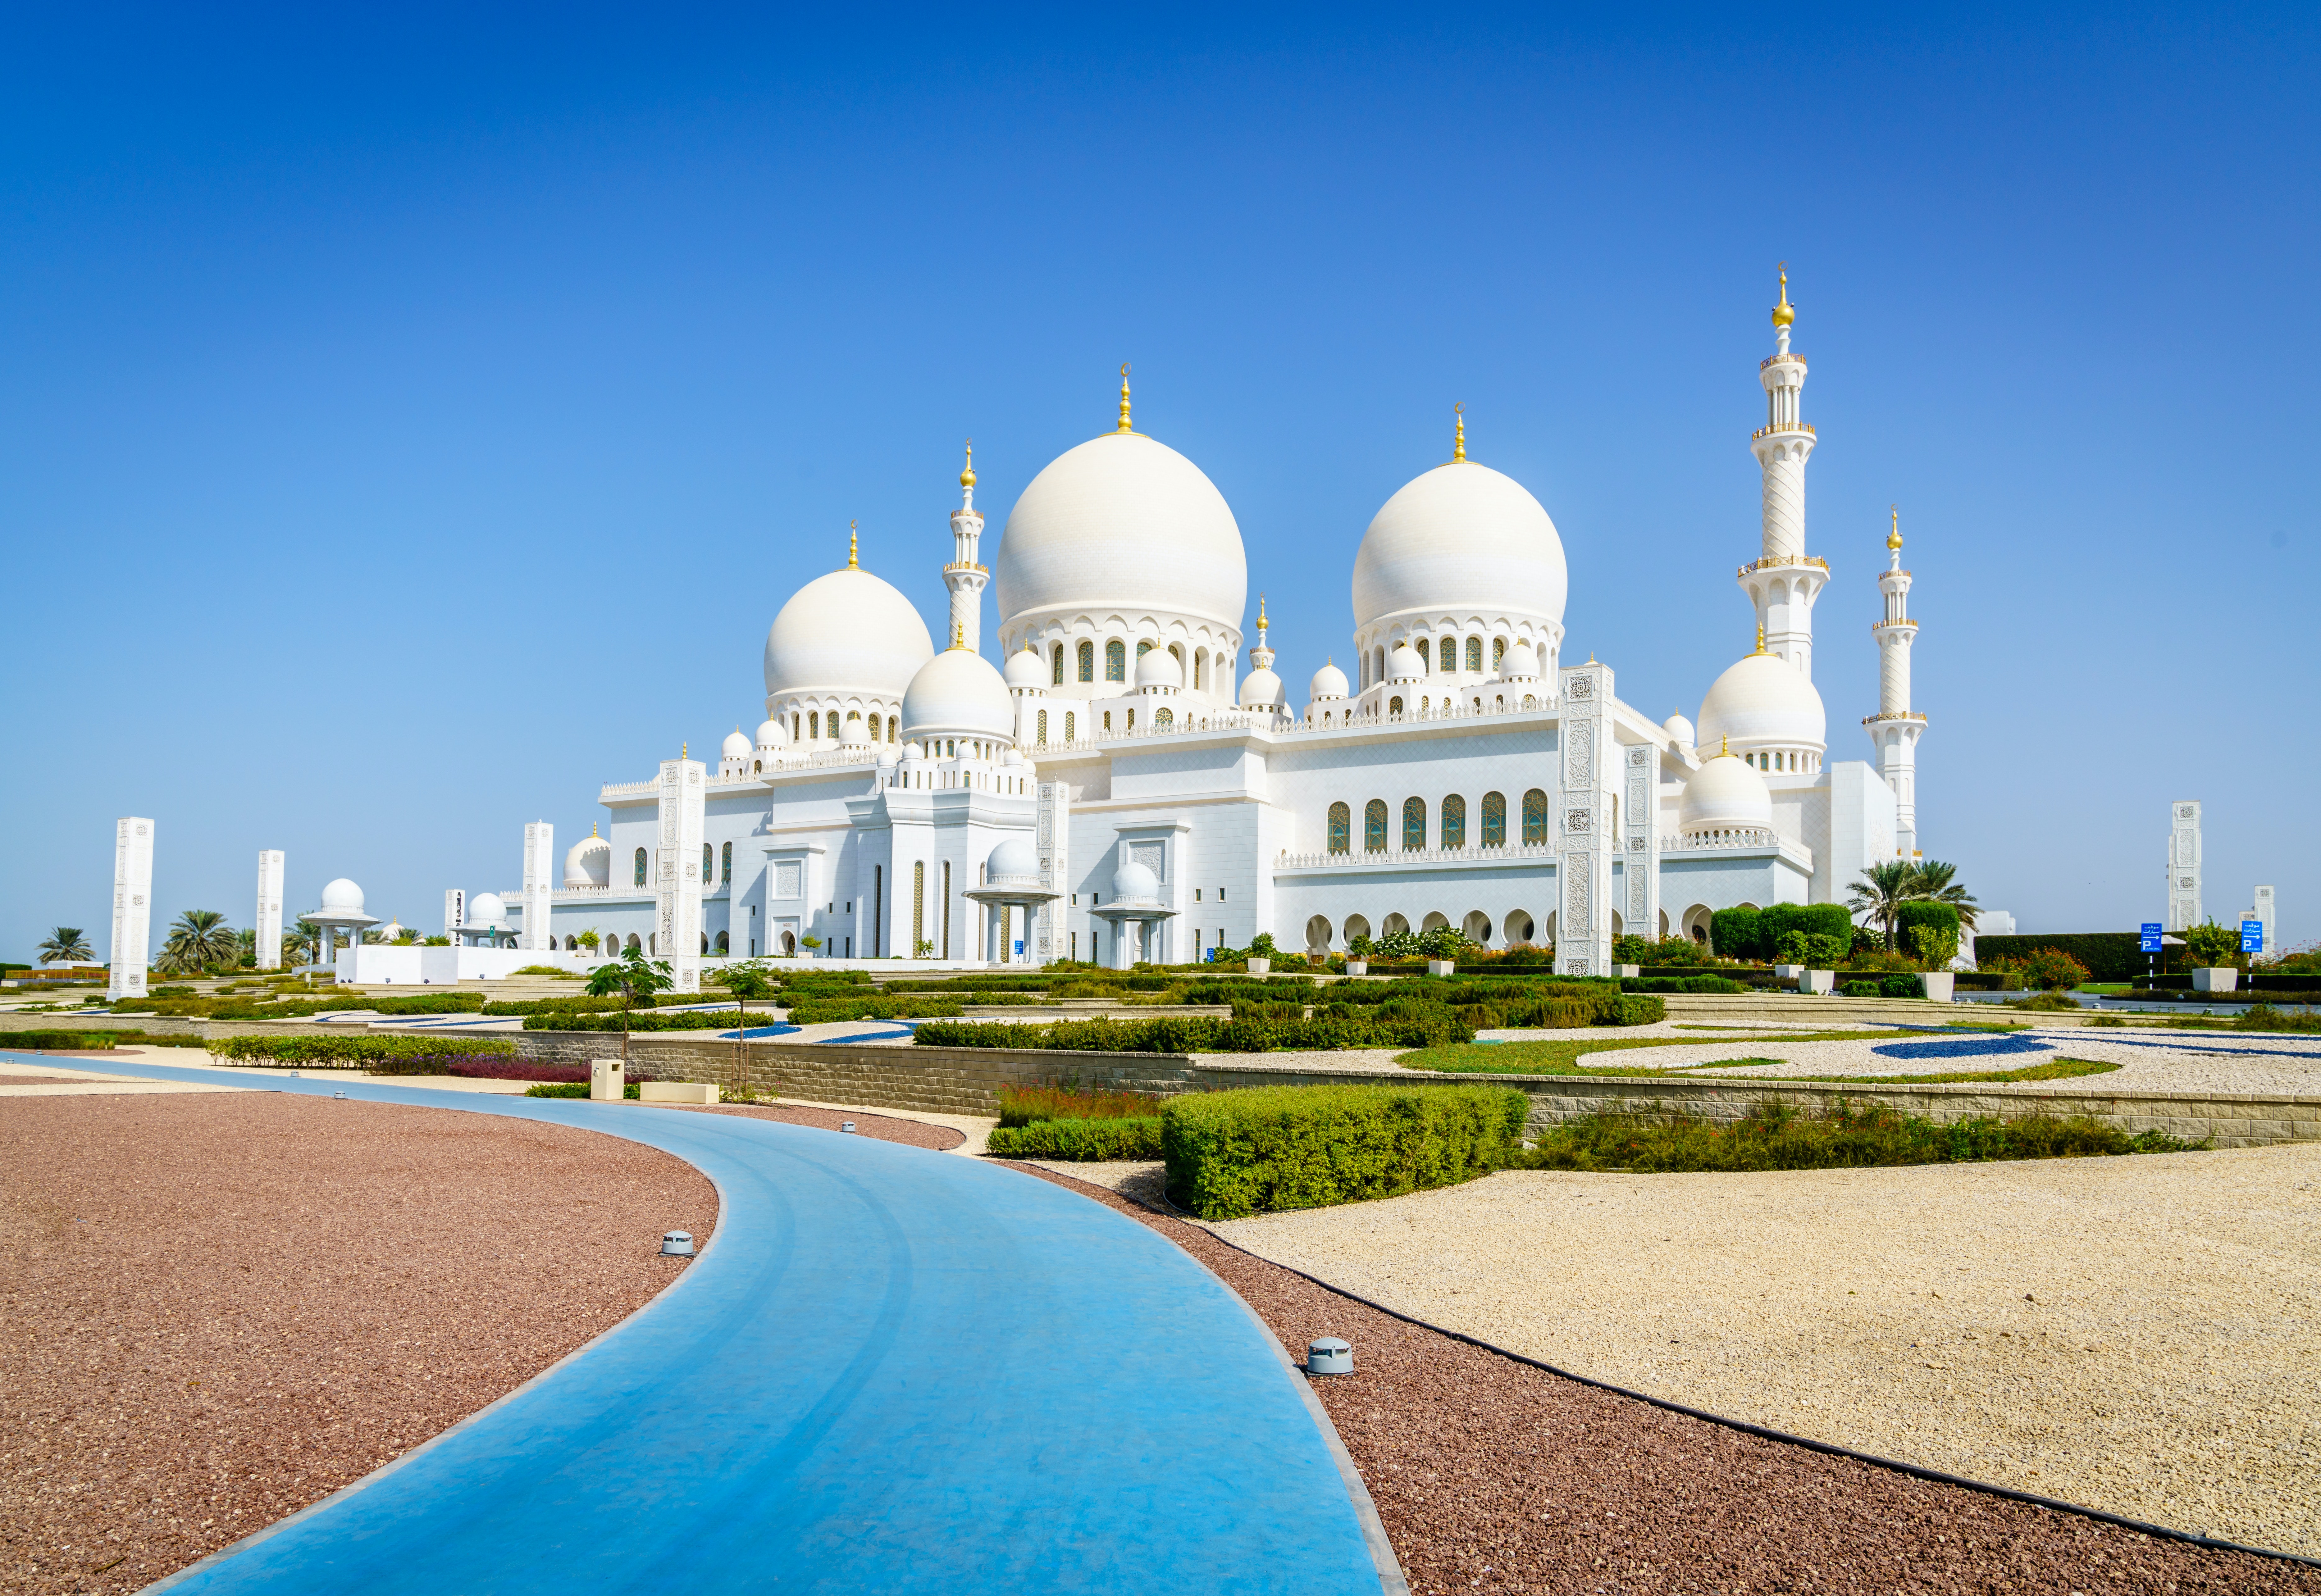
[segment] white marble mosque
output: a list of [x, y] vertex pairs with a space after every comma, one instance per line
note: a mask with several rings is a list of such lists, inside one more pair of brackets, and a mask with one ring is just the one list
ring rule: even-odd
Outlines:
[[[1767, 412], [1750, 445], [1762, 470], [1761, 545], [1738, 571], [1758, 642], [1710, 685], [1695, 720], [1655, 721], [1619, 698], [1612, 664], [1562, 658], [1567, 567], [1556, 525], [1525, 485], [1468, 456], [1461, 417], [1450, 459], [1408, 482], [1375, 513], [1353, 560], [1348, 665], [1321, 664], [1297, 703], [1276, 669], [1261, 601], [1250, 641], [1245, 554], [1232, 507], [1194, 462], [1133, 425], [1125, 367], [1116, 427], [1051, 461], [1016, 500], [987, 570], [970, 454], [951, 528], [949, 635], [940, 649], [906, 594], [850, 558], [791, 596], [766, 636], [760, 723], [726, 738], [715, 761], [673, 758], [644, 779], [604, 785], [602, 821], [555, 866], [549, 826], [527, 827], [521, 889], [446, 898], [455, 949], [362, 948], [362, 980], [438, 981], [547, 957], [586, 962], [582, 933], [674, 959], [690, 988], [703, 958], [1192, 961], [1270, 931], [1284, 949], [1343, 949], [1351, 937], [1452, 924], [1483, 944], [1552, 943], [1561, 971], [1604, 974], [1623, 931], [1702, 937], [1716, 908], [1840, 900], [1865, 866], [1918, 852], [1914, 757], [1927, 721], [1910, 707], [1911, 620], [1897, 521], [1873, 630], [1882, 668], [1866, 760], [1834, 757], [1814, 673], [1813, 611], [1831, 572], [1806, 546], [1805, 472], [1817, 439], [1799, 410], [1805, 376], [1784, 277], [1761, 381]], [[996, 600], [997, 667], [980, 652], [985, 585]]]

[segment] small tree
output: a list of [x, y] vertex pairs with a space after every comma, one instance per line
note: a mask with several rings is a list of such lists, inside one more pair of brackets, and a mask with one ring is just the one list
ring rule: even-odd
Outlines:
[[1357, 934], [1347, 940], [1347, 957], [1358, 960], [1366, 960], [1373, 950], [1375, 944], [1367, 934]]
[[920, 939], [914, 945], [915, 957], [921, 959], [933, 959], [935, 952], [935, 943], [930, 939]]
[[718, 981], [737, 1001], [741, 1019], [737, 1030], [737, 1080], [744, 1078], [741, 1071], [746, 1061], [747, 1002], [752, 1000], [769, 1001], [779, 989], [778, 982], [760, 965], [745, 964], [719, 973]]
[[671, 966], [666, 960], [648, 960], [640, 947], [629, 947], [622, 957], [599, 966], [593, 972], [586, 990], [592, 996], [619, 996], [623, 999], [622, 1054], [624, 1074], [628, 1055], [629, 1022], [634, 1002], [640, 997], [651, 997], [675, 985]]
[[600, 934], [595, 928], [589, 928], [578, 934], [576, 940], [582, 948], [592, 954], [596, 953], [600, 948], [602, 940]]
[[2240, 965], [2240, 934], [2236, 927], [2224, 926], [2211, 919], [2202, 924], [2185, 928], [2180, 933], [2193, 967], [2221, 967]]
[[1896, 943], [1896, 928], [1902, 904], [1914, 896], [1915, 866], [1908, 861], [1898, 858], [1878, 864], [1862, 872], [1851, 887], [1850, 909], [1878, 922], [1889, 948]]

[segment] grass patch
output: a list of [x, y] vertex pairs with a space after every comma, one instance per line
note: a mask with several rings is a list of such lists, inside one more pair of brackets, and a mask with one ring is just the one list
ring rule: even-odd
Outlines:
[[[1472, 1073], [1536, 1074], [1620, 1076], [1672, 1075], [1713, 1066], [1577, 1066], [1574, 1062], [1582, 1053], [1618, 1052], [1676, 1046], [1698, 1047], [1698, 1038], [1656, 1038], [1617, 1043], [1590, 1038], [1541, 1039], [1424, 1047], [1399, 1056], [1396, 1062], [1406, 1068]], [[1889, 1029], [1750, 1035], [1730, 1038], [1737, 1045], [1770, 1042], [1783, 1043], [1892, 1038], [1900, 1034]], [[1716, 1065], [1778, 1064], [1782, 1060], [1761, 1057], [1715, 1061]]]
[[1980, 1072], [1968, 1071], [1923, 1075], [1800, 1075], [1783, 1078], [1804, 1082], [1877, 1084], [1893, 1084], [2029, 1082], [2070, 1078], [2111, 1072], [2122, 1067], [2117, 1064], [2060, 1058], [2015, 1069]]
[[1082, 1091], [1052, 1084], [1025, 1087], [1000, 1087], [997, 1093], [999, 1126], [1012, 1129], [1048, 1120], [1156, 1118], [1160, 1111], [1161, 1099], [1155, 1094], [1118, 1091]]
[[2125, 1015], [2109, 1014], [2091, 1018], [2087, 1023], [2091, 1027], [2154, 1029], [2216, 1031], [2309, 1032], [2321, 1030], [2321, 1011], [2308, 1007], [2290, 1012], [2261, 1003], [2229, 1020], [2207, 1016]]
[[2134, 1136], [2091, 1118], [2034, 1115], [2009, 1121], [1983, 1117], [1943, 1125], [1880, 1105], [1856, 1106], [1842, 1099], [1822, 1113], [1803, 1113], [1782, 1104], [1760, 1104], [1735, 1124], [1717, 1126], [1685, 1116], [1653, 1112], [1598, 1114], [1561, 1125], [1516, 1156], [1515, 1167], [1634, 1173], [1751, 1172], [1796, 1169], [1898, 1166], [1938, 1163], [2099, 1156], [2200, 1150], [2210, 1143], [2189, 1143], [2153, 1129]]

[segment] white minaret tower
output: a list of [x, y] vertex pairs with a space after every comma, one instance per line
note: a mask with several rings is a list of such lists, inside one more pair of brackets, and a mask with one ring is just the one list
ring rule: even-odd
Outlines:
[[1800, 420], [1801, 390], [1807, 373], [1806, 361], [1789, 348], [1795, 311], [1787, 299], [1785, 262], [1780, 276], [1780, 300], [1770, 314], [1777, 335], [1777, 351], [1761, 364], [1760, 377], [1768, 400], [1768, 424], [1752, 435], [1752, 449], [1762, 471], [1761, 558], [1738, 571], [1738, 581], [1752, 600], [1767, 650], [1787, 660], [1810, 680], [1812, 662], [1812, 605], [1830, 576], [1826, 563], [1805, 553], [1805, 467], [1816, 441], [1813, 428]]
[[980, 597], [989, 579], [988, 569], [978, 561], [979, 537], [985, 522], [973, 504], [973, 488], [977, 478], [972, 469], [971, 440], [968, 442], [966, 466], [960, 476], [963, 505], [950, 517], [955, 545], [955, 559], [944, 567], [943, 578], [951, 595], [950, 611], [954, 638], [970, 651], [979, 648]]
[[1926, 726], [1926, 717], [1911, 710], [1911, 652], [1918, 624], [1907, 615], [1907, 600], [1913, 576], [1899, 563], [1902, 546], [1897, 506], [1889, 540], [1889, 566], [1878, 578], [1884, 599], [1884, 618], [1872, 628], [1880, 653], [1880, 709], [1863, 721], [1878, 754], [1880, 769], [1897, 801], [1897, 852], [1905, 858], [1919, 857], [1915, 817], [1915, 749]]

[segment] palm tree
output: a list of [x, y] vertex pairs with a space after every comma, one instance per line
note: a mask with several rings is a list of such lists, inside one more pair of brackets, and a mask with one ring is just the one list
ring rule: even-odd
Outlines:
[[157, 966], [167, 974], [184, 974], [235, 959], [238, 951], [234, 931], [224, 923], [223, 914], [207, 911], [187, 911], [181, 915], [166, 937]]
[[77, 928], [56, 927], [50, 938], [38, 945], [38, 951], [42, 964], [80, 963], [92, 961], [96, 955], [82, 930]]
[[1852, 884], [1850, 908], [1857, 913], [1865, 913], [1880, 925], [1889, 948], [1894, 945], [1896, 923], [1902, 903], [1916, 895], [1912, 890], [1916, 871], [1910, 861], [1898, 858], [1870, 866]]
[[1934, 860], [1926, 860], [1916, 865], [1913, 872], [1910, 897], [1947, 903], [1957, 910], [1961, 925], [1969, 931], [1975, 929], [1977, 919], [1976, 900], [1953, 880], [1957, 867], [1952, 864]]
[[286, 960], [293, 965], [315, 962], [319, 947], [319, 928], [312, 921], [302, 919], [283, 934], [283, 954]]

